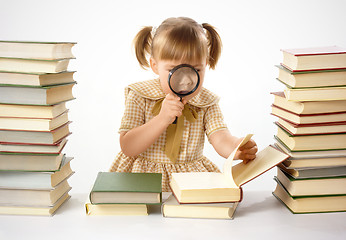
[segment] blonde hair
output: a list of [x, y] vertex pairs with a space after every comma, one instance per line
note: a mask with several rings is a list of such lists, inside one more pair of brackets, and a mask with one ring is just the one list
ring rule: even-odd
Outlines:
[[143, 27], [137, 34], [134, 39], [134, 46], [137, 59], [141, 67], [144, 68], [149, 67], [148, 57], [152, 57], [156, 60], [182, 60], [191, 62], [207, 60], [207, 63], [211, 69], [214, 69], [221, 54], [222, 43], [219, 35], [212, 25], [205, 23], [201, 25], [192, 19], [184, 17], [180, 17], [178, 18], [169, 18], [162, 22], [160, 26], [156, 29], [150, 26]]

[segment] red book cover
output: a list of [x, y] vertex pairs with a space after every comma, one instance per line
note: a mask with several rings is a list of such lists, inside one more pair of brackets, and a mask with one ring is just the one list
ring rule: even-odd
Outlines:
[[346, 53], [346, 48], [341, 47], [337, 46], [327, 46], [323, 47], [317, 47], [305, 48], [285, 49], [281, 49], [281, 51], [291, 54], [295, 56], [300, 56], [319, 55], [339, 54], [343, 54]]

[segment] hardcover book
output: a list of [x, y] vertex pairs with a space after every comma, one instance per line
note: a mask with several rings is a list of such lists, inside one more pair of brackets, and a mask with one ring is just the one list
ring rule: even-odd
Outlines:
[[24, 86], [2, 85], [0, 87], [0, 103], [9, 104], [37, 105], [53, 105], [68, 101], [74, 99], [72, 92], [72, 89], [76, 82], [72, 82], [74, 83], [70, 83], [58, 85], [43, 87], [32, 86], [28, 86], [22, 87]]
[[74, 58], [72, 52], [72, 48], [77, 42], [43, 42], [21, 41], [0, 41], [0, 56], [4, 57], [13, 58], [19, 58], [40, 59], [44, 59], [51, 60], [55, 59]]
[[298, 115], [302, 114], [303, 115], [310, 114], [333, 113], [342, 112], [346, 112], [346, 102], [345, 100], [333, 101], [312, 101], [308, 102], [288, 101], [285, 96], [284, 92], [274, 92], [270, 93], [274, 96], [274, 101], [273, 105], [280, 108]]
[[100, 204], [125, 203], [148, 204], [160, 204], [162, 201], [162, 174], [156, 173], [135, 173], [113, 172], [99, 172], [96, 179], [93, 187], [90, 193], [90, 202], [93, 204]]
[[305, 48], [289, 49], [282, 49], [283, 55], [283, 65], [292, 71], [320, 70], [329, 69], [339, 69], [346, 68], [346, 49], [341, 47], [335, 46], [326, 46], [322, 47]]
[[250, 181], [287, 159], [289, 156], [271, 146], [269, 146], [257, 153], [256, 158], [246, 164], [242, 163], [232, 166], [233, 160], [238, 149], [250, 139], [252, 135], [248, 134], [242, 141], [234, 151], [233, 151], [224, 164], [222, 173], [206, 172], [173, 173], [170, 184], [172, 191], [179, 203], [206, 203], [229, 202], [236, 202], [242, 200], [242, 185]]
[[239, 202], [218, 203], [198, 204], [179, 204], [175, 197], [172, 194], [163, 204], [162, 209], [163, 217], [193, 218], [199, 218], [220, 219], [233, 219], [237, 207]]
[[336, 195], [314, 196], [291, 196], [283, 186], [282, 186], [279, 181], [273, 193], [273, 195], [289, 209], [293, 213], [316, 213], [331, 212], [335, 212], [346, 211], [346, 195]]
[[335, 86], [346, 86], [346, 69], [331, 70], [313, 71], [293, 72], [281, 65], [277, 65], [279, 70], [279, 74], [278, 79], [285, 84], [292, 88], [322, 87]]

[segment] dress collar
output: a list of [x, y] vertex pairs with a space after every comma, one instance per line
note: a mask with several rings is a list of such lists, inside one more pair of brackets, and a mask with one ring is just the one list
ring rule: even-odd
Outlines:
[[[161, 99], [165, 97], [165, 93], [163, 91], [161, 87], [160, 80], [158, 79], [153, 79], [155, 80], [150, 80], [139, 82], [132, 84], [125, 88], [127, 93], [130, 89], [138, 93], [141, 97], [153, 100], [157, 100]], [[219, 97], [210, 91], [204, 88], [202, 88], [200, 92], [194, 97], [190, 99], [188, 103], [193, 106], [201, 108], [205, 108], [211, 106], [215, 104], [219, 101]]]

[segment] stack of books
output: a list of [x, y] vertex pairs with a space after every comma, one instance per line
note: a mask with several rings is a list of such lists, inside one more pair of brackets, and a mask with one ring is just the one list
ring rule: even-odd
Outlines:
[[346, 211], [346, 72], [346, 48], [333, 46], [327, 47], [283, 50], [283, 63], [278, 67], [279, 71], [278, 80], [285, 85], [284, 91], [273, 93], [274, 101], [271, 114], [277, 117], [277, 132], [275, 136], [276, 146], [291, 157], [279, 166], [276, 179], [277, 186], [273, 194], [294, 213], [306, 213], [327, 212]]
[[70, 166], [71, 157], [66, 157], [63, 150], [67, 142], [67, 138], [70, 134], [69, 127], [68, 110], [65, 103], [73, 98], [72, 89], [75, 84], [73, 77], [74, 72], [67, 71], [69, 60], [74, 58], [71, 50], [75, 43], [57, 42], [34, 42], [0, 41], [0, 214], [37, 215], [53, 215], [58, 208], [70, 198], [69, 193], [71, 188], [66, 180], [74, 173]]
[[148, 205], [160, 205], [162, 202], [162, 174], [156, 173], [135, 173], [113, 172], [99, 172], [97, 176], [85, 206], [87, 215], [148, 215]]
[[201, 218], [224, 219], [233, 219], [235, 211], [239, 203], [243, 197], [243, 193], [242, 186], [285, 160], [288, 156], [270, 145], [256, 154], [256, 158], [246, 164], [240, 163], [233, 166], [233, 160], [238, 149], [250, 139], [252, 135], [248, 134], [228, 158], [224, 164], [222, 173], [208, 172], [173, 173], [170, 184], [173, 194], [168, 200], [163, 203], [162, 212], [165, 217]]

